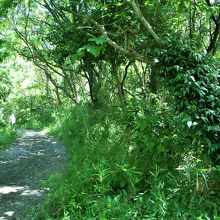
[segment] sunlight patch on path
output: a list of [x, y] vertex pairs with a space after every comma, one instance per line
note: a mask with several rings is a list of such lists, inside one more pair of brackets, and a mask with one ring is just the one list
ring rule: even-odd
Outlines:
[[0, 154], [0, 220], [8, 220], [12, 219], [21, 220], [28, 220], [26, 210], [29, 205], [36, 206], [42, 201], [45, 191], [49, 191], [40, 185], [40, 181], [48, 179], [52, 174], [59, 172], [63, 172], [65, 166], [67, 162], [67, 155], [64, 147], [59, 142], [48, 136], [45, 132], [23, 131], [19, 131], [21, 136], [11, 147]]
[[0, 186], [0, 198], [2, 195], [6, 195], [12, 193], [20, 193], [21, 196], [41, 196], [43, 192], [43, 190], [38, 190], [40, 189], [34, 190], [29, 188], [31, 187], [27, 186]]

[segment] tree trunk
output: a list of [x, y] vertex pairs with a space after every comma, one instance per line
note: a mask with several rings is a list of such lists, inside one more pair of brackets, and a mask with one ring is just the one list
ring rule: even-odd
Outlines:
[[150, 75], [150, 84], [149, 89], [150, 87], [150, 92], [154, 94], [157, 94], [158, 90], [158, 86], [157, 73], [157, 69], [155, 65], [152, 65]]
[[87, 80], [88, 80], [89, 90], [91, 100], [95, 106], [96, 106], [100, 105], [100, 101], [98, 97], [99, 89], [99, 88], [96, 78], [94, 70], [92, 66], [87, 66], [85, 71]]
[[124, 98], [123, 91], [121, 86], [121, 82], [120, 78], [118, 74], [118, 68], [116, 63], [114, 62], [111, 63], [112, 68], [112, 72], [113, 76], [115, 79], [117, 91], [118, 96], [119, 100], [121, 106], [124, 106]]

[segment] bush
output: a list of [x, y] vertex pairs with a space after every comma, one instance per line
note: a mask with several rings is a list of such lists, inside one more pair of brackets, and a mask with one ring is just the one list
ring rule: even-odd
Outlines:
[[[52, 116], [55, 110], [55, 108], [54, 108], [50, 107], [52, 108], [47, 108], [45, 109], [41, 108], [33, 112], [29, 112], [27, 117], [24, 122], [24, 119], [20, 118], [20, 123], [19, 123], [22, 128], [26, 129], [41, 130], [49, 126], [53, 121], [53, 116]], [[26, 115], [28, 110], [28, 108], [25, 112]], [[24, 115], [21, 116], [24, 118]]]
[[170, 109], [159, 105], [147, 107], [132, 103], [125, 112], [118, 110], [113, 113], [109, 110], [95, 110], [85, 105], [68, 106], [61, 108], [53, 115], [55, 123], [50, 125], [50, 132], [58, 137], [68, 146], [70, 164], [65, 174], [54, 176], [44, 184], [51, 189], [43, 207], [39, 208], [36, 219], [155, 219], [217, 219], [220, 208], [218, 197], [219, 193], [217, 189], [217, 176], [208, 159], [192, 151], [193, 148], [189, 147], [183, 150], [191, 142], [182, 141], [185, 127], [179, 126], [181, 118], [176, 117], [176, 123], [170, 123]]
[[14, 141], [17, 136], [17, 134], [8, 127], [4, 127], [6, 128], [1, 128], [0, 131], [0, 151], [2, 151], [4, 149], [10, 144]]
[[181, 43], [177, 44], [173, 42], [171, 46], [168, 46], [169, 49], [165, 49], [160, 51], [158, 67], [160, 68], [163, 81], [166, 86], [169, 90], [171, 95], [175, 100], [175, 106], [176, 110], [184, 115], [187, 124], [189, 128], [189, 134], [191, 134], [191, 140], [197, 142], [197, 148], [203, 147], [212, 158], [215, 164], [220, 163], [220, 147], [219, 143], [220, 131], [220, 101], [219, 97], [220, 89], [218, 78], [219, 72], [215, 65], [215, 61], [206, 55], [208, 54], [200, 53], [195, 54], [192, 48]]

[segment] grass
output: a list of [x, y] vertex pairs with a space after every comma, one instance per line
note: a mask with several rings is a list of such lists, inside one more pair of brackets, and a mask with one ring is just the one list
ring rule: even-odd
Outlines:
[[[50, 132], [61, 139], [68, 149], [70, 160], [69, 169], [63, 174], [53, 176], [43, 184], [51, 189], [43, 206], [31, 213], [31, 219], [92, 219], [99, 219], [103, 220], [114, 219], [128, 220], [133, 219], [159, 219], [163, 220], [182, 219], [187, 219], [205, 220], [209, 219], [220, 220], [220, 202], [219, 197], [220, 169], [213, 166], [209, 159], [202, 153], [194, 152], [191, 147], [180, 150], [180, 146], [176, 148], [175, 154], [171, 150], [182, 143], [181, 131], [175, 130], [175, 141], [170, 128], [160, 126], [162, 117], [164, 121], [167, 115], [155, 118], [148, 116], [146, 121], [149, 127], [145, 126], [141, 131], [141, 120], [130, 117], [131, 123], [127, 127], [128, 121], [124, 119], [125, 114], [120, 111], [95, 110], [84, 105], [68, 106], [53, 113], [54, 123], [50, 124]], [[161, 140], [171, 132], [169, 141], [163, 141], [164, 148], [155, 148], [155, 152], [151, 147], [141, 147], [147, 142], [141, 142], [145, 138], [158, 143], [157, 132]], [[155, 126], [155, 137], [147, 133]], [[172, 142], [172, 148], [168, 144]], [[178, 142], [177, 137], [181, 138]]]
[[14, 143], [12, 142], [16, 139], [17, 135], [14, 131], [12, 131], [10, 127], [3, 127], [5, 128], [1, 128], [0, 131], [0, 152], [7, 148], [11, 143]]

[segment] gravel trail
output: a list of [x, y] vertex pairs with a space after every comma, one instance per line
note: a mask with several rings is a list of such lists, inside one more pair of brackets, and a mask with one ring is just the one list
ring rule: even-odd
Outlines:
[[39, 204], [42, 200], [45, 189], [42, 188], [40, 181], [48, 179], [50, 175], [63, 171], [67, 162], [67, 154], [63, 145], [43, 132], [27, 131], [23, 131], [20, 138], [8, 149], [0, 154], [0, 220], [29, 220], [26, 210], [28, 206], [32, 205], [33, 206]]

